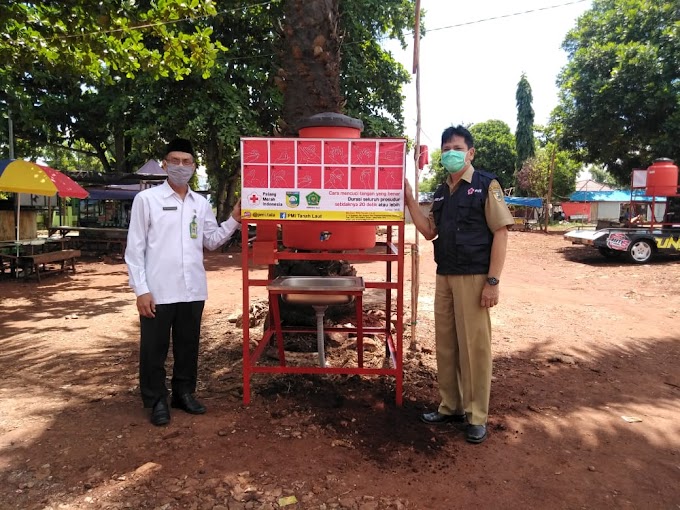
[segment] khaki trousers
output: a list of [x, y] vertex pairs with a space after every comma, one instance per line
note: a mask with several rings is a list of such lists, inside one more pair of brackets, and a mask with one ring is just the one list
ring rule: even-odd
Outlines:
[[435, 333], [438, 382], [441, 399], [439, 412], [443, 414], [460, 414], [465, 411], [471, 424], [478, 425], [486, 424], [488, 415], [492, 370], [490, 309], [480, 306], [482, 290], [486, 281], [486, 275], [436, 275], [435, 302]]

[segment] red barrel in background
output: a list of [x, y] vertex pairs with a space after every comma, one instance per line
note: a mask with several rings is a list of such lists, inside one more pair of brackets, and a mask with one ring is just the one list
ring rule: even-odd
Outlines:
[[420, 145], [419, 148], [418, 167], [421, 171], [427, 163], [428, 165], [429, 163], [429, 153], [428, 146], [426, 145]]
[[678, 177], [678, 168], [670, 158], [661, 158], [655, 160], [653, 164], [647, 169], [646, 190], [646, 195], [651, 196], [674, 196], [678, 195], [679, 180]]
[[342, 114], [330, 112], [325, 112], [308, 117], [302, 120], [298, 125], [298, 133], [300, 138], [346, 138], [353, 139], [360, 138], [363, 127], [363, 121]]

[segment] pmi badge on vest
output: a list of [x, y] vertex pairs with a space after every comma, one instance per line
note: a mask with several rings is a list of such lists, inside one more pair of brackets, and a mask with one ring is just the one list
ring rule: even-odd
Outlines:
[[286, 205], [291, 208], [296, 208], [299, 206], [300, 200], [300, 193], [298, 192], [286, 192]]
[[494, 197], [498, 202], [502, 202], [503, 200], [503, 193], [501, 188], [496, 186], [494, 186], [491, 190], [492, 193]]

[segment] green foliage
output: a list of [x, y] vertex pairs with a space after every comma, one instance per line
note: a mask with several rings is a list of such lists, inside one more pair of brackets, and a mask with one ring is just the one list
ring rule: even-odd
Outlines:
[[[491, 120], [472, 125], [469, 129], [474, 138], [475, 148], [475, 156], [472, 165], [477, 169], [483, 170], [496, 174], [504, 187], [512, 186], [514, 181], [515, 141], [508, 125], [499, 120]], [[447, 178], [447, 172], [441, 164], [441, 149], [430, 152], [430, 169], [431, 175], [423, 180], [421, 187], [421, 191], [432, 191]]]
[[37, 66], [56, 72], [113, 78], [117, 76], [132, 78], [142, 73], [181, 79], [194, 68], [209, 76], [218, 52], [224, 48], [212, 39], [212, 28], [202, 23], [217, 13], [213, 0], [187, 2], [183, 0], [161, 0], [157, 2], [122, 2], [110, 0], [74, 0], [66, 5], [55, 2], [27, 2], [23, 1], [3, 2], [0, 6], [0, 31], [3, 35], [3, 41], [0, 45], [0, 61], [28, 71]]
[[74, 147], [65, 147], [58, 145], [50, 145], [45, 147], [42, 154], [42, 158], [46, 161], [48, 165], [61, 171], [70, 172], [82, 171], [95, 172], [102, 172], [103, 168], [100, 160], [91, 154], [90, 148], [79, 140]]
[[[616, 179], [604, 168], [593, 167], [589, 169], [591, 175], [591, 179], [596, 182], [602, 184], [609, 185], [607, 186], [615, 187], [619, 185]], [[630, 182], [626, 184], [627, 186]]]
[[515, 138], [507, 124], [499, 120], [489, 120], [484, 122], [472, 125], [469, 129], [474, 138], [475, 148], [474, 167], [497, 175], [500, 181], [504, 187], [511, 187], [514, 182], [514, 163], [516, 158], [515, 147]]
[[537, 150], [535, 156], [527, 160], [517, 174], [517, 182], [520, 193], [516, 195], [535, 196], [548, 199], [548, 194], [552, 159], [554, 153], [554, 164], [552, 194], [552, 201], [564, 201], [575, 189], [575, 179], [581, 168], [580, 163], [572, 158], [568, 151], [560, 150], [554, 142], [548, 142]]
[[[280, 114], [282, 98], [275, 85], [279, 66], [277, 50], [280, 35], [274, 29], [282, 16], [283, 0], [266, 4], [256, 4], [240, 10], [225, 10], [218, 15], [199, 19], [209, 30], [216, 46], [229, 48], [229, 52], [215, 54], [210, 80], [186, 58], [181, 68], [164, 68], [157, 73], [147, 69], [132, 80], [123, 75], [121, 65], [99, 60], [101, 69], [93, 70], [85, 67], [68, 52], [57, 54], [64, 62], [42, 63], [38, 58], [28, 75], [19, 67], [7, 66], [4, 76], [7, 96], [0, 96], [6, 110], [11, 106], [16, 118], [16, 145], [28, 140], [17, 154], [36, 154], [47, 144], [70, 146], [80, 139], [100, 158], [104, 170], [131, 171], [162, 146], [162, 138], [183, 131], [191, 120], [193, 132], [208, 136], [215, 134], [200, 128], [203, 121], [212, 119], [232, 133], [220, 142], [232, 145], [233, 153], [238, 152], [238, 134], [271, 134]], [[353, 0], [342, 3], [343, 60], [339, 78], [346, 98], [346, 114], [363, 119], [365, 126], [364, 136], [402, 136], [403, 124], [401, 87], [411, 79], [408, 72], [376, 42], [384, 36], [396, 37], [404, 43], [404, 34], [413, 23], [413, 0], [386, 3], [373, 0]], [[81, 0], [69, 13], [70, 24], [81, 30], [89, 24], [125, 26], [129, 41], [124, 49], [103, 47], [100, 40], [81, 40], [80, 51], [91, 54], [104, 48], [112, 61], [139, 58], [144, 51], [131, 42], [137, 36], [128, 19], [151, 19], [149, 12], [131, 3], [116, 17], [106, 11], [107, 2], [98, 7]], [[56, 17], [56, 8], [16, 2], [10, 9], [18, 20], [33, 17], [44, 32], [48, 14]], [[156, 6], [170, 20], [199, 15], [181, 2], [167, 0]], [[153, 32], [145, 36], [151, 51], [164, 45], [162, 38], [153, 39]], [[190, 42], [178, 26], [176, 34], [180, 40], [168, 45], [172, 49]], [[0, 45], [0, 57], [10, 58], [11, 47]], [[208, 1], [203, 7], [205, 13], [214, 12]], [[168, 34], [169, 26], [157, 28]], [[113, 21], [102, 23], [101, 16]]]
[[525, 74], [523, 73], [517, 87], [516, 95], [517, 117], [517, 126], [515, 136], [516, 160], [517, 168], [521, 168], [524, 162], [535, 155], [535, 147], [533, 130], [534, 118], [535, 118], [532, 103], [533, 99], [531, 87]]
[[560, 75], [558, 82], [561, 90], [560, 106], [553, 112], [553, 120], [563, 126], [561, 145], [578, 152], [584, 162], [603, 164], [619, 183], [628, 183], [632, 168], [646, 167], [657, 157], [669, 157], [680, 161], [680, 23], [680, 3], [676, 0], [594, 0], [592, 9], [580, 18], [577, 25], [567, 36], [563, 45], [569, 56], [569, 62]]
[[[13, 112], [16, 157], [45, 157], [60, 168], [131, 172], [153, 157], [160, 158], [165, 142], [176, 135], [191, 139], [217, 196], [218, 214], [222, 203], [233, 203], [238, 188], [240, 136], [273, 135], [281, 114], [283, 97], [277, 83], [281, 65], [279, 28], [285, 0], [276, 0], [270, 3], [225, 1], [219, 3], [220, 13], [215, 12], [215, 2], [164, 0], [152, 3], [75, 0], [66, 7], [54, 2], [18, 2], [0, 6], [0, 25], [5, 35], [0, 43], [0, 110]], [[383, 2], [372, 0], [347, 0], [341, 3], [342, 58], [339, 77], [347, 114], [364, 120], [364, 136], [403, 136], [403, 126], [401, 86], [411, 78], [408, 72], [377, 44], [382, 37], [395, 37], [401, 40], [413, 24], [414, 0]], [[7, 125], [6, 121], [0, 125], [0, 138], [7, 141]], [[2, 150], [7, 154], [6, 142], [0, 142]], [[71, 38], [65, 34], [89, 34]]]
[[380, 39], [387, 37], [398, 39], [404, 45], [404, 34], [411, 30], [414, 23], [414, 2], [410, 0], [397, 0], [389, 2], [370, 0], [347, 0], [340, 3], [341, 26], [345, 33], [342, 46], [340, 83], [342, 93], [346, 102], [344, 113], [363, 120], [365, 127], [362, 136], [379, 137], [403, 136], [404, 126], [402, 107], [404, 98], [401, 92], [403, 86], [410, 81], [410, 73], [393, 56], [382, 48], [379, 43]]

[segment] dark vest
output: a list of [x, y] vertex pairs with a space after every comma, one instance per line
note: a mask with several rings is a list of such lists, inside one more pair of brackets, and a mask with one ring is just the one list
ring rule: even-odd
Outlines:
[[437, 267], [437, 274], [445, 275], [458, 274], [488, 274], [493, 234], [486, 223], [485, 208], [489, 186], [496, 176], [476, 169], [473, 174], [471, 183], [461, 180], [457, 189], [450, 194], [448, 183], [443, 183], [435, 192], [432, 211], [439, 236], [434, 241], [434, 254]]

